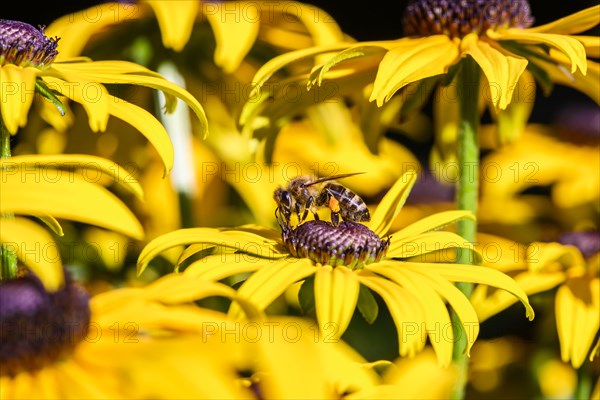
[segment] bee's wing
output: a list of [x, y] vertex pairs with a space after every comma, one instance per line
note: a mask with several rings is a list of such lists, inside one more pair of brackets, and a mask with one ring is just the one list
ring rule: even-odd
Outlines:
[[311, 181], [305, 184], [304, 186], [309, 186], [320, 183], [332, 180], [345, 178], [346, 177], [357, 175], [365, 173], [366, 172], [357, 172], [353, 173], [350, 173], [334, 175], [326, 177], [319, 178]]

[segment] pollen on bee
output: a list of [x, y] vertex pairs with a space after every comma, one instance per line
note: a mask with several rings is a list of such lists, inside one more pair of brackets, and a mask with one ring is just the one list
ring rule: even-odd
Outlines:
[[336, 213], [340, 212], [340, 208], [339, 201], [335, 198], [332, 195], [329, 199], [329, 203], [328, 205], [329, 209], [333, 212]]

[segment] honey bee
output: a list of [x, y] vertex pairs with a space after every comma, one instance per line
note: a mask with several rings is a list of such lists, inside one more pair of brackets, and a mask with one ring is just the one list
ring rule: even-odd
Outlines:
[[298, 224], [304, 222], [308, 216], [309, 210], [314, 215], [315, 219], [319, 219], [317, 212], [319, 206], [326, 206], [331, 210], [331, 222], [337, 226], [341, 219], [346, 221], [361, 222], [370, 220], [370, 215], [366, 204], [361, 198], [349, 189], [332, 180], [360, 174], [356, 173], [341, 174], [328, 177], [318, 178], [307, 176], [300, 176], [293, 179], [289, 182], [286, 188], [278, 187], [274, 193], [274, 198], [277, 204], [277, 208], [275, 212], [280, 227], [289, 226], [292, 213], [295, 212], [298, 218]]

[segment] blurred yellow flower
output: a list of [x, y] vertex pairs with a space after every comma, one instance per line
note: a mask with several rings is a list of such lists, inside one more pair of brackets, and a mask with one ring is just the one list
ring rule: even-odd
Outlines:
[[[377, 316], [377, 305], [370, 291], [380, 294], [390, 311], [397, 329], [400, 356], [413, 356], [425, 347], [428, 335], [441, 365], [450, 363], [454, 339], [450, 317], [445, 302], [449, 303], [459, 316], [467, 337], [467, 353], [478, 335], [479, 323], [468, 299], [451, 283], [455, 281], [485, 283], [508, 291], [524, 304], [528, 318], [532, 319], [534, 314], [521, 288], [505, 275], [486, 267], [476, 267], [445, 262], [411, 262], [412, 257], [449, 248], [474, 248], [452, 232], [437, 230], [460, 219], [473, 217], [466, 211], [450, 211], [429, 216], [383, 239], [401, 209], [416, 178], [415, 172], [408, 172], [400, 178], [381, 201], [367, 227], [357, 223], [334, 227], [323, 221], [308, 221], [292, 230], [289, 226], [281, 233], [255, 225], [229, 229], [193, 228], [174, 231], [150, 241], [141, 252], [138, 261], [138, 273], [142, 272], [153, 258], [170, 248], [191, 244], [179, 257], [177, 269], [200, 257], [184, 269], [183, 276], [219, 281], [228, 278], [232, 284], [243, 280], [237, 295], [263, 310], [295, 283], [303, 281], [300, 303], [314, 302], [320, 330], [338, 339], [345, 332], [356, 307], [371, 323]], [[336, 243], [335, 232], [339, 228], [341, 236], [348, 235], [343, 243]], [[229, 311], [230, 316], [240, 317], [239, 308], [233, 304]], [[362, 244], [356, 248], [354, 242]]]
[[[556, 288], [555, 301], [556, 323], [561, 352], [561, 357], [564, 362], [570, 362], [574, 368], [579, 368], [588, 356], [592, 359], [595, 355], [593, 349], [600, 327], [600, 248], [598, 232], [584, 233], [577, 234], [579, 243], [592, 242], [593, 253], [584, 257], [578, 247], [554, 242], [549, 243], [535, 242], [525, 246], [512, 242], [501, 247], [512, 250], [506, 254], [500, 254], [497, 260], [489, 263], [489, 267], [510, 275], [529, 296]], [[515, 303], [514, 299], [501, 291], [497, 291], [485, 285], [479, 285], [474, 290], [471, 300], [481, 321], [485, 320]], [[511, 242], [491, 235], [486, 236], [480, 235], [480, 246], [498, 246], [499, 242]]]
[[[34, 275], [24, 277], [0, 283], [0, 296], [2, 300], [0, 359], [2, 366], [0, 381], [3, 399], [60, 398], [74, 399], [89, 398], [115, 399], [120, 398], [249, 398], [253, 394], [238, 383], [239, 377], [235, 368], [238, 343], [206, 334], [207, 326], [227, 327], [229, 323], [224, 314], [195, 306], [190, 302], [209, 296], [223, 296], [233, 299], [236, 291], [222, 284], [187, 279], [183, 286], [180, 277], [171, 275], [158, 280], [143, 288], [126, 288], [108, 291], [90, 298], [68, 275], [65, 287], [54, 293], [47, 293]], [[249, 305], [244, 305], [253, 318], [257, 316]]]
[[450, 398], [452, 386], [456, 383], [456, 371], [451, 368], [441, 367], [437, 361], [435, 352], [431, 347], [427, 347], [413, 358], [397, 358], [383, 371], [382, 382], [378, 386], [368, 387], [347, 396], [348, 399], [356, 400], [382, 399], [397, 400], [402, 399], [411, 400], [424, 399], [432, 400], [436, 399], [443, 400]]
[[60, 43], [60, 52], [67, 56], [76, 56], [82, 54], [85, 46], [94, 43], [111, 28], [116, 29], [121, 23], [131, 26], [132, 22], [155, 18], [159, 25], [163, 47], [181, 52], [191, 39], [195, 29], [201, 31], [195, 25], [199, 22], [208, 22], [214, 35], [215, 44], [214, 57], [215, 63], [228, 73], [235, 71], [256, 41], [260, 40], [272, 43], [273, 47], [293, 48], [304, 45], [317, 44], [325, 44], [341, 40], [343, 35], [334, 20], [324, 11], [312, 5], [294, 1], [279, 2], [261, 1], [234, 1], [222, 2], [174, 0], [168, 2], [162, 1], [141, 1], [125, 4], [117, 2], [107, 2], [61, 17], [47, 27], [48, 34], [74, 38], [78, 38]]
[[[600, 195], [600, 170], [596, 161], [600, 159], [600, 145], [579, 145], [557, 138], [557, 131], [551, 127], [537, 124], [528, 124], [520, 140], [514, 143], [495, 150], [482, 158], [481, 171], [480, 219], [482, 223], [506, 223], [510, 224], [531, 222], [536, 218], [542, 217], [553, 218], [563, 225], [574, 222], [560, 216], [571, 210], [587, 206], [594, 210], [586, 216], [582, 215], [575, 220], [581, 226], [566, 226], [570, 229], [597, 228], [596, 220], [598, 210], [597, 205]], [[528, 189], [551, 186], [549, 201], [543, 204], [541, 196], [522, 194]], [[489, 134], [485, 131], [482, 137], [490, 138]], [[508, 206], [511, 210], [510, 214], [506, 212]]]

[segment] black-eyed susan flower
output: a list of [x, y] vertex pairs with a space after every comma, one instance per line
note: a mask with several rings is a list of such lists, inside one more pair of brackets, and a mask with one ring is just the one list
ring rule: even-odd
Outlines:
[[[570, 362], [574, 368], [580, 368], [588, 357], [592, 360], [596, 354], [594, 346], [598, 347], [598, 334], [600, 327], [600, 236], [597, 231], [571, 233], [563, 236], [563, 243], [555, 242], [534, 242], [526, 246], [513, 242], [502, 247], [511, 250], [502, 254], [490, 267], [512, 276], [529, 296], [555, 289], [555, 304], [556, 326], [560, 343], [561, 358], [565, 362]], [[512, 305], [514, 301], [500, 292], [481, 284], [474, 289], [472, 301], [479, 317], [483, 321]], [[481, 245], [496, 244], [507, 240], [493, 236], [481, 236]]]
[[[301, 281], [304, 300], [313, 293], [319, 329], [338, 339], [344, 333], [356, 308], [371, 321], [377, 316], [372, 291], [382, 297], [394, 320], [398, 332], [400, 356], [414, 355], [425, 346], [428, 334], [441, 364], [450, 363], [454, 339], [446, 301], [456, 311], [467, 336], [467, 354], [478, 333], [478, 321], [468, 300], [451, 282], [483, 282], [508, 291], [524, 303], [528, 318], [533, 318], [533, 312], [523, 291], [508, 277], [490, 268], [454, 264], [450, 262], [426, 262], [410, 261], [413, 257], [449, 248], [473, 249], [472, 245], [454, 233], [437, 230], [462, 218], [473, 218], [469, 212], [451, 211], [430, 216], [396, 232], [388, 232], [393, 220], [397, 217], [416, 178], [416, 173], [410, 172], [402, 176], [381, 201], [368, 225], [345, 222], [336, 227], [325, 221], [308, 221], [294, 229], [285, 226], [283, 233], [258, 226], [243, 226], [239, 228], [193, 228], [174, 231], [151, 241], [141, 252], [137, 263], [140, 274], [152, 259], [168, 249], [183, 245], [189, 245], [181, 255], [177, 266], [189, 261], [181, 275], [217, 281], [228, 279], [231, 284], [243, 281], [237, 292], [239, 297], [251, 302], [262, 311], [293, 285]], [[230, 316], [240, 316], [240, 309], [234, 305], [229, 310]], [[190, 263], [194, 256], [201, 258]]]
[[81, 155], [28, 155], [0, 159], [1, 188], [0, 193], [0, 239], [4, 255], [11, 253], [17, 257], [12, 261], [2, 258], [2, 281], [16, 278], [17, 259], [34, 272], [49, 292], [56, 290], [62, 286], [62, 265], [59, 247], [49, 230], [60, 236], [64, 234], [60, 220], [69, 220], [96, 226], [118, 232], [128, 237], [139, 240], [145, 236], [142, 226], [132, 211], [107, 186], [113, 190], [128, 193], [138, 198], [143, 197], [140, 185], [134, 177], [122, 167], [109, 160], [93, 156]]
[[[225, 285], [198, 280], [181, 282], [181, 277], [169, 275], [143, 288], [125, 288], [107, 291], [92, 297], [67, 274], [64, 286], [56, 292], [48, 293], [34, 274], [29, 274], [0, 284], [0, 337], [0, 384], [3, 399], [57, 398], [195, 398], [252, 398], [252, 393], [239, 382], [237, 355], [239, 342], [222, 340], [223, 336], [207, 335], [209, 327], [229, 328], [229, 322], [224, 314], [194, 305], [193, 301], [209, 296], [235, 297], [235, 291]], [[243, 306], [253, 317], [257, 316], [250, 305]]]
[[254, 77], [258, 91], [275, 72], [298, 60], [324, 55], [310, 73], [309, 87], [321, 85], [330, 79], [341, 87], [362, 81], [364, 85], [369, 82], [367, 72], [371, 71], [374, 76], [368, 97], [380, 106], [387, 102], [399, 91], [406, 100], [414, 94], [421, 99], [438, 86], [436, 97], [436, 126], [443, 151], [456, 140], [459, 98], [464, 98], [463, 88], [452, 83], [458, 70], [464, 67], [462, 60], [472, 59], [485, 78], [482, 82], [481, 93], [478, 86], [471, 88], [481, 101], [489, 104], [493, 115], [497, 117], [502, 141], [509, 141], [516, 136], [526, 121], [532, 105], [531, 90], [534, 76], [547, 90], [552, 83], [565, 84], [579, 89], [599, 102], [598, 65], [586, 57], [598, 57], [598, 44], [596, 36], [575, 35], [595, 27], [600, 21], [598, 5], [544, 25], [532, 27], [534, 21], [528, 1], [478, 1], [472, 2], [415, 0], [408, 3], [402, 22], [405, 37], [387, 41], [337, 43], [305, 49], [279, 56], [263, 66]]
[[65, 128], [64, 114], [69, 112], [67, 101], [79, 103], [86, 111], [91, 129], [96, 132], [105, 131], [110, 115], [125, 121], [135, 127], [151, 142], [163, 159], [166, 174], [173, 167], [173, 148], [166, 130], [154, 116], [143, 108], [111, 94], [103, 84], [110, 84], [144, 86], [164, 92], [166, 101], [165, 108], [168, 113], [174, 111], [178, 98], [186, 102], [199, 118], [202, 133], [206, 134], [206, 118], [200, 103], [185, 90], [145, 67], [125, 61], [92, 61], [86, 58], [65, 58], [57, 61], [59, 37], [48, 38], [42, 29], [37, 29], [26, 23], [7, 20], [0, 20], [0, 74], [2, 101], [1, 116], [3, 137], [7, 131], [12, 135], [27, 124], [28, 114], [34, 100], [42, 107], [40, 115], [60, 131]]

